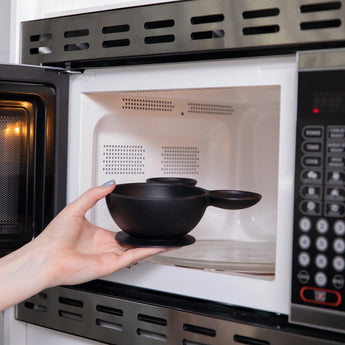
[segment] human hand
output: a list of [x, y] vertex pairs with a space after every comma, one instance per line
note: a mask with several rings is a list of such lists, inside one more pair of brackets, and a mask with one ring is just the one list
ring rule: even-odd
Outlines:
[[19, 249], [0, 259], [0, 311], [20, 302], [47, 288], [59, 285], [72, 285], [103, 277], [142, 259], [166, 251], [161, 248], [132, 248], [121, 244], [115, 240], [115, 233], [98, 227], [92, 224], [85, 218], [85, 214], [96, 202], [104, 197], [114, 189], [115, 181], [102, 186], [91, 188], [76, 200], [65, 207], [51, 222], [39, 236]]
[[133, 263], [150, 256], [155, 255], [166, 250], [161, 248], [132, 248], [115, 241], [115, 233], [98, 227], [92, 224], [85, 218], [85, 214], [96, 202], [104, 197], [112, 191], [115, 186], [115, 182], [113, 181], [102, 186], [91, 188], [76, 200], [68, 205], [59, 213], [39, 236], [32, 242], [35, 246], [34, 252], [39, 252], [46, 265], [47, 283], [50, 286], [66, 284], [76, 284], [106, 276]]

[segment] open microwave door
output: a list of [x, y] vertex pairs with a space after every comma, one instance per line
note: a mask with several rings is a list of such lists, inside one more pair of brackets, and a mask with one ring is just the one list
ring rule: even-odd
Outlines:
[[60, 74], [58, 69], [25, 66], [21, 65], [0, 65], [0, 256], [4, 255], [9, 252], [18, 248], [40, 233], [50, 220], [65, 205], [66, 183], [66, 169], [68, 98], [68, 75]]

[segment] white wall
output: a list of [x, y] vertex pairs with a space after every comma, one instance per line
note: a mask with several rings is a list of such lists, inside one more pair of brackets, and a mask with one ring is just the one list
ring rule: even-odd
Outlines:
[[9, 56], [10, 34], [10, 0], [0, 0], [0, 63], [8, 63], [9, 61]]

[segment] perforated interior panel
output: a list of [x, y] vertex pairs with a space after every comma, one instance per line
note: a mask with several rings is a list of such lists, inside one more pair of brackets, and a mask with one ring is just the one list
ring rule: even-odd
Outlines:
[[20, 204], [20, 189], [25, 181], [26, 151], [27, 117], [25, 109], [2, 107], [0, 105], [0, 234], [15, 232], [18, 223]]

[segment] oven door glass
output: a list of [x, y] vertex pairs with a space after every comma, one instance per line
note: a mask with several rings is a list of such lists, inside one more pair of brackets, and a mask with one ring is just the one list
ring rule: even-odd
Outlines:
[[68, 93], [68, 77], [58, 74], [55, 70], [16, 65], [0, 65], [0, 255], [3, 255], [23, 245], [37, 235], [65, 203], [66, 138], [67, 124], [67, 110], [64, 105], [66, 101], [59, 103], [62, 99], [66, 100]]

